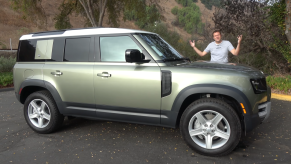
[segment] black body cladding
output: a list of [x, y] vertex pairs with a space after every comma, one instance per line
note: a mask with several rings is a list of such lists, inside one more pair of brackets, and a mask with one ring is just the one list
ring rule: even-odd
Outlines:
[[162, 90], [161, 96], [164, 97], [170, 95], [172, 90], [172, 75], [170, 71], [162, 71], [162, 80], [161, 84], [162, 82], [161, 87], [162, 87], [161, 92]]

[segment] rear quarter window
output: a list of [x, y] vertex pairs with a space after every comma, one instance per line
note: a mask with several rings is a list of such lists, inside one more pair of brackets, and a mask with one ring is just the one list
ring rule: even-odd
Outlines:
[[16, 61], [35, 61], [35, 57], [36, 45], [37, 40], [23, 40], [19, 43], [20, 45], [18, 46], [20, 46], [18, 54], [18, 60]]

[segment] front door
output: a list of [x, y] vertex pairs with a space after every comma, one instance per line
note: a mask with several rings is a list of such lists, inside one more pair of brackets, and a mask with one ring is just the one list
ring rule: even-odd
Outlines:
[[96, 37], [100, 43], [100, 62], [96, 62], [94, 68], [94, 83], [97, 113], [96, 117], [122, 121], [128, 121], [140, 123], [156, 124], [160, 123], [161, 86], [161, 75], [159, 66], [155, 62], [142, 64], [130, 63], [125, 62], [125, 49], [137, 49], [142, 52], [142, 48], [129, 36], [125, 35], [123, 36], [110, 36]]

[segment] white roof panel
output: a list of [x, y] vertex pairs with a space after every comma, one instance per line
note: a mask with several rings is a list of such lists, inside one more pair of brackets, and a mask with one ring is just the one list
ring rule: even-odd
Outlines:
[[[23, 35], [20, 39], [20, 40], [35, 39], [48, 38], [57, 37], [76, 36], [92, 35], [109, 34], [114, 34], [133, 33], [152, 33], [150, 32], [144, 31], [131, 29], [115, 28], [92, 28], [86, 29], [69, 29], [64, 31], [58, 31], [52, 32], [48, 31], [48, 32], [39, 33]], [[50, 34], [51, 32], [51, 36]], [[153, 32], [152, 34], [154, 34]]]

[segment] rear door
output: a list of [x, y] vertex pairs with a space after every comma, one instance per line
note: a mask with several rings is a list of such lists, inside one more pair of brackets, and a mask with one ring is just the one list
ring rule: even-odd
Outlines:
[[44, 80], [46, 83], [47, 87], [53, 87], [56, 89], [62, 100], [64, 105], [66, 114], [75, 115], [83, 115], [91, 117], [95, 117], [95, 110], [94, 112], [95, 105], [93, 79], [94, 54], [94, 37], [87, 36], [81, 37], [54, 38], [54, 42], [53, 55], [51, 60], [47, 60], [43, 68]]
[[[96, 46], [101, 48], [97, 52], [99, 56], [99, 62], [96, 62], [94, 68], [94, 82], [96, 107], [97, 117], [122, 121], [128, 121], [140, 123], [155, 124], [160, 124], [160, 118], [161, 88], [161, 78], [160, 67], [154, 61], [145, 51], [131, 35], [103, 35], [105, 36], [96, 37], [95, 40]], [[146, 59], [151, 59], [151, 62], [142, 64], [128, 63], [125, 60], [125, 49], [137, 49], [145, 54]]]

